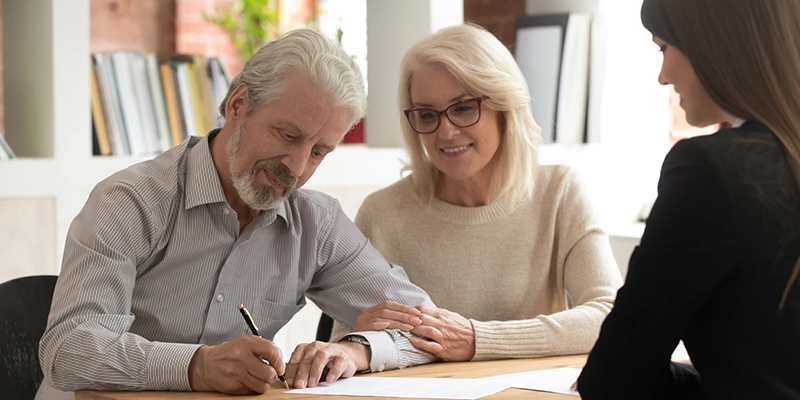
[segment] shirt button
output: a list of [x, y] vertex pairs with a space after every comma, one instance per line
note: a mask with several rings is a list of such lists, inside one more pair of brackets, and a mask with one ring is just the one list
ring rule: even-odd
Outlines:
[[230, 210], [226, 208], [223, 211], [224, 215], [230, 215]]
[[216, 300], [219, 302], [221, 302], [225, 299], [224, 298], [223, 294], [218, 294], [216, 298]]

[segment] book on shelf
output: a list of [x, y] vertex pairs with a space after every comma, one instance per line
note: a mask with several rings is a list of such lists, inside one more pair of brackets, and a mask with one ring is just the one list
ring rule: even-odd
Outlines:
[[129, 148], [127, 135], [122, 120], [121, 110], [114, 77], [113, 66], [110, 61], [110, 56], [107, 54], [94, 54], [92, 58], [101, 97], [101, 102], [105, 119], [113, 155], [127, 155], [131, 154]]
[[97, 151], [92, 152], [96, 155], [103, 155], [107, 156], [112, 154], [111, 145], [104, 113], [103, 106], [94, 66], [90, 70], [91, 100], [93, 131], [93, 142], [97, 141]]
[[92, 54], [92, 88], [93, 138], [97, 143], [97, 153], [101, 155], [130, 155], [147, 156], [165, 151], [193, 135], [205, 135], [210, 129], [218, 126], [219, 115], [216, 107], [223, 97], [218, 94], [222, 87], [227, 93], [228, 79], [219, 60], [213, 57], [186, 55], [175, 55], [161, 64], [154, 53], [128, 51]]
[[172, 143], [176, 145], [180, 143], [184, 140], [184, 129], [181, 125], [181, 119], [179, 113], [179, 102], [176, 94], [176, 90], [173, 75], [173, 71], [171, 67], [168, 63], [160, 64], [160, 69], [162, 80], [165, 101], [169, 122], [170, 130], [172, 138]]

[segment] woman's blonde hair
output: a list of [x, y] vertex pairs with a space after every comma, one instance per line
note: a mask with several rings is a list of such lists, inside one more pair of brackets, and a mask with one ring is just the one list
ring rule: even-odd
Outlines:
[[[642, 22], [651, 33], [677, 48], [688, 57], [698, 78], [714, 102], [731, 114], [747, 120], [759, 121], [769, 128], [781, 142], [787, 155], [794, 179], [800, 189], [800, 0], [644, 0], [641, 12]], [[783, 309], [789, 292], [800, 273], [800, 259], [798, 259], [783, 294], [779, 307]]]
[[441, 173], [432, 163], [420, 141], [419, 134], [412, 129], [402, 111], [412, 107], [410, 85], [415, 73], [420, 69], [429, 65], [441, 66], [453, 75], [467, 95], [486, 98], [482, 103], [501, 114], [501, 139], [499, 148], [496, 154], [494, 177], [492, 184], [493, 201], [504, 196], [514, 200], [530, 193], [533, 187], [533, 176], [538, 165], [537, 149], [541, 141], [541, 130], [532, 117], [527, 84], [511, 53], [497, 38], [483, 28], [469, 24], [442, 29], [418, 42], [407, 52], [402, 61], [399, 91], [399, 112], [405, 145], [411, 159], [404, 169], [411, 172], [413, 196], [424, 203], [433, 197]]

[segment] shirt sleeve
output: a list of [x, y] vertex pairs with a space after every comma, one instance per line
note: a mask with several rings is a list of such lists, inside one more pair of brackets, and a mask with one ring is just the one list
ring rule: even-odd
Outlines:
[[162, 228], [145, 203], [133, 188], [124, 184], [107, 181], [97, 186], [90, 196], [87, 203], [73, 222], [67, 236], [61, 273], [56, 286], [47, 328], [40, 342], [40, 363], [46, 379], [57, 389], [68, 391], [83, 389], [110, 390], [190, 390], [187, 371], [189, 363], [199, 345], [152, 342], [128, 331], [134, 319], [131, 310], [131, 300], [137, 272], [136, 266], [149, 256]]
[[[356, 318], [364, 308], [389, 300], [404, 304], [434, 306], [426, 292], [411, 282], [402, 268], [386, 261], [357, 228], [338, 207], [329, 229], [323, 233], [320, 241], [319, 268], [310, 287], [306, 293], [321, 309], [335, 320], [341, 322], [348, 331], [352, 330]], [[409, 340], [411, 334], [397, 330], [387, 330], [379, 332], [356, 332], [352, 333], [365, 337], [370, 343], [372, 354], [370, 369], [375, 372], [427, 363], [438, 360], [435, 356], [413, 346]]]
[[526, 320], [496, 321], [472, 321], [476, 337], [476, 353], [472, 360], [483, 360], [505, 358], [532, 358], [571, 354], [588, 353], [598, 336], [602, 322], [613, 307], [615, 294], [623, 282], [613, 256], [607, 235], [597, 224], [592, 208], [574, 176], [571, 172], [565, 179], [564, 189], [560, 194], [556, 233], [558, 242], [565, 249], [555, 249], [551, 256], [561, 263], [560, 271], [564, 287], [572, 302], [571, 309], [548, 315], [542, 315]]
[[733, 207], [726, 188], [712, 162], [712, 155], [692, 139], [677, 143], [665, 160], [659, 184], [659, 196], [654, 205], [640, 244], [633, 253], [625, 285], [618, 292], [615, 307], [604, 323], [598, 340], [579, 379], [579, 390], [583, 399], [642, 398], [663, 398], [667, 392], [675, 389], [674, 367], [670, 362], [670, 357], [687, 326], [718, 286], [733, 274], [737, 256], [734, 233]]

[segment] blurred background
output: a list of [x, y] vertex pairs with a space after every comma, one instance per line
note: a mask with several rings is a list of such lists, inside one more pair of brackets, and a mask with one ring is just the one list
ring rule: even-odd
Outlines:
[[[348, 134], [346, 143], [329, 156], [306, 186], [338, 197], [347, 215], [353, 218], [365, 195], [398, 180], [405, 155], [402, 149], [396, 97], [400, 58], [411, 44], [442, 27], [471, 21], [491, 31], [515, 54], [530, 82], [540, 80], [567, 99], [565, 85], [573, 85], [582, 93], [574, 116], [559, 114], [548, 114], [536, 122], [553, 127], [553, 134], [540, 151], [540, 162], [569, 164], [578, 170], [609, 235], [622, 274], [644, 228], [642, 220], [655, 197], [659, 169], [664, 156], [676, 140], [713, 131], [688, 127], [672, 90], [657, 83], [661, 56], [639, 19], [639, 0], [59, 0], [1, 0], [1, 35], [0, 150], [0, 282], [26, 275], [58, 274], [67, 229], [97, 182], [118, 170], [151, 157], [193, 135], [200, 135], [221, 122], [215, 110], [229, 80], [237, 74], [253, 50], [293, 28], [310, 27], [339, 41], [361, 68], [369, 91], [367, 117]], [[538, 15], [563, 16], [559, 58], [548, 61], [544, 51], [516, 39], [536, 37]], [[287, 356], [297, 343], [313, 340], [319, 312], [311, 303], [275, 339]], [[565, 79], [537, 76], [536, 62], [555, 62]], [[532, 88], [534, 114], [550, 100], [538, 96]], [[568, 139], [564, 129], [570, 123], [579, 135]]]

